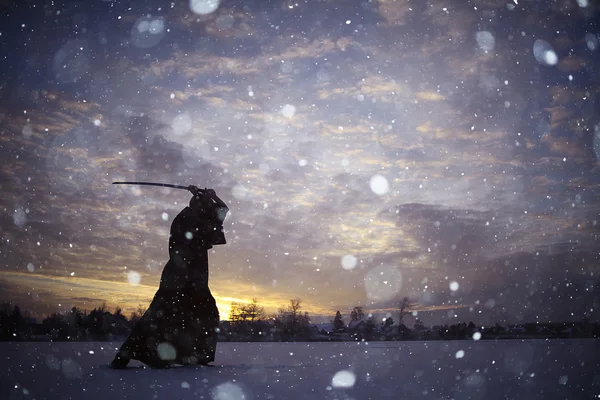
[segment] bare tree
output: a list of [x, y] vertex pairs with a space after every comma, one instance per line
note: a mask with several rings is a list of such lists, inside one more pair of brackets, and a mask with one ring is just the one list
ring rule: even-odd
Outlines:
[[300, 335], [305, 334], [308, 329], [310, 322], [309, 316], [307, 312], [301, 313], [301, 308], [302, 300], [298, 298], [290, 299], [290, 304], [286, 307], [279, 309], [275, 319], [276, 325], [278, 325], [284, 335], [293, 337], [294, 338]]
[[404, 297], [399, 303], [398, 308], [399, 306], [399, 324], [402, 325], [404, 324], [404, 319], [403, 321], [404, 316], [409, 314], [412, 313], [412, 309], [414, 308], [415, 303], [412, 302], [408, 297]]
[[251, 303], [247, 304], [243, 307], [244, 314], [248, 321], [253, 322], [257, 320], [264, 319], [265, 315], [264, 307], [260, 306], [256, 298], [253, 298]]
[[229, 320], [232, 322], [239, 322], [243, 320], [242, 317], [243, 313], [241, 309], [242, 307], [242, 303], [236, 302], [232, 302], [230, 306]]
[[297, 326], [300, 314], [302, 300], [298, 298], [290, 299], [290, 304], [285, 308], [279, 309], [279, 316], [282, 316], [288, 319], [293, 327]]
[[265, 321], [266, 315], [263, 307], [259, 305], [257, 299], [253, 298], [251, 303], [246, 304], [232, 301], [231, 306], [229, 319], [231, 323], [231, 332], [236, 335], [243, 337], [247, 340], [253, 340], [262, 334], [262, 332], [267, 330]]
[[147, 308], [140, 304], [139, 304], [136, 310], [131, 313], [130, 318], [130, 324], [132, 328], [139, 320], [140, 320], [147, 310]]
[[252, 322], [264, 319], [265, 315], [264, 307], [260, 306], [256, 298], [254, 298], [251, 303], [246, 304], [235, 302], [231, 302], [230, 319], [233, 322]]

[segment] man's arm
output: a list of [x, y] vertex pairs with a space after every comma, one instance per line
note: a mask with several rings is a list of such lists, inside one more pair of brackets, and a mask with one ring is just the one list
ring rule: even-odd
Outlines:
[[223, 200], [218, 197], [213, 189], [205, 189], [205, 191], [215, 202], [217, 206], [227, 208], [225, 209], [229, 209], [227, 205], [223, 202]]
[[187, 187], [193, 195], [198, 196], [205, 194], [209, 196], [216, 204], [217, 206], [226, 208], [228, 211], [228, 207], [224, 202], [224, 201], [217, 196], [215, 191], [212, 189], [204, 188], [206, 189], [200, 189], [196, 186], [195, 185], [191, 185]]
[[[169, 253], [171, 258], [177, 263], [183, 265], [193, 260], [197, 255], [198, 249], [206, 247], [206, 233], [204, 232], [206, 223], [202, 219], [198, 219], [197, 215], [188, 207], [184, 208], [174, 220], [171, 228], [169, 244]], [[209, 244], [208, 248], [212, 247]]]

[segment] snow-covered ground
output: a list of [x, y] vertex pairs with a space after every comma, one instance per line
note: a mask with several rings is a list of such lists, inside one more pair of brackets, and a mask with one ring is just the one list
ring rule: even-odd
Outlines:
[[178, 367], [167, 370], [151, 370], [134, 361], [127, 370], [112, 370], [107, 367], [120, 343], [1, 343], [0, 399], [84, 399], [205, 399], [228, 400], [271, 399], [567, 399], [587, 399], [600, 398], [600, 340], [541, 340], [338, 343], [219, 343], [215, 367]]

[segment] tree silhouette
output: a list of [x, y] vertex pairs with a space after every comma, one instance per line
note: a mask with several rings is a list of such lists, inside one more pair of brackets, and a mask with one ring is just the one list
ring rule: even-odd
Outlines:
[[105, 301], [101, 306], [93, 309], [89, 314], [87, 320], [87, 327], [92, 337], [97, 338], [105, 337], [109, 333], [110, 329], [110, 313], [107, 309]]
[[309, 316], [307, 312], [301, 313], [301, 306], [302, 300], [298, 298], [290, 299], [290, 303], [287, 307], [279, 309], [275, 320], [275, 324], [282, 334], [285, 339], [296, 340], [299, 338], [308, 336], [308, 330], [310, 322]]
[[246, 304], [232, 301], [231, 306], [229, 319], [231, 324], [231, 332], [249, 340], [255, 340], [261, 337], [268, 330], [267, 325], [264, 320], [266, 315], [263, 307], [258, 304], [258, 300], [254, 298], [251, 303]]
[[365, 314], [363, 308], [359, 306], [357, 306], [353, 308], [353, 309], [350, 316], [351, 321], [359, 321], [364, 319]]
[[425, 326], [423, 322], [418, 318], [417, 317], [414, 323], [414, 329], [417, 330], [424, 330], [425, 328]]
[[132, 329], [139, 320], [140, 320], [147, 310], [147, 308], [140, 304], [135, 311], [132, 312], [130, 316], [129, 325]]
[[117, 306], [113, 315], [108, 315], [110, 326], [110, 333], [123, 336], [127, 334], [129, 329], [128, 328], [128, 321], [126, 317], [122, 313], [122, 309], [118, 306]]
[[407, 297], [404, 297], [399, 303], [398, 305], [399, 309], [399, 324], [404, 324], [404, 319], [403, 321], [404, 316], [409, 314], [412, 313], [412, 307], [413, 309], [415, 304]]
[[399, 315], [399, 319], [398, 332], [402, 338], [410, 331], [407, 327], [404, 322], [404, 316], [410, 314], [412, 311], [413, 306], [414, 308], [414, 303], [410, 301], [409, 297], [405, 297], [398, 303]]
[[87, 337], [86, 324], [87, 316], [85, 312], [74, 306], [71, 310], [65, 317], [65, 322], [68, 326], [68, 336], [76, 340], [80, 340]]
[[0, 337], [4, 340], [12, 340], [21, 339], [23, 332], [25, 323], [25, 319], [19, 307], [15, 305], [11, 307], [11, 303], [5, 302], [0, 305]]
[[66, 340], [69, 336], [69, 323], [62, 314], [54, 313], [47, 317], [42, 321], [42, 325], [46, 333], [54, 340]]
[[248, 321], [251, 322], [265, 318], [264, 308], [258, 304], [257, 298], [253, 298], [251, 303], [246, 304], [235, 302], [231, 302], [230, 321], [237, 322], [239, 321], [244, 322]]
[[373, 340], [374, 336], [374, 332], [376, 327], [376, 323], [374, 317], [370, 314], [366, 322], [366, 328], [365, 332], [366, 336], [366, 340]]
[[339, 309], [336, 313], [336, 314], [333, 321], [333, 329], [338, 331], [343, 329], [344, 327], [344, 323], [340, 312]]
[[395, 322], [392, 317], [389, 317], [385, 319], [384, 323], [384, 327], [388, 328], [392, 326], [394, 323]]
[[[38, 340], [42, 339], [61, 340], [114, 340], [110, 335], [122, 335], [130, 330], [135, 320], [140, 318], [147, 310], [141, 306], [131, 314], [131, 321], [126, 318], [118, 306], [113, 313], [108, 311], [105, 303], [89, 312], [73, 307], [67, 312], [48, 315], [40, 324], [36, 324], [27, 311], [22, 311], [19, 306], [5, 302], [0, 304], [0, 340]], [[250, 304], [232, 303], [232, 321], [223, 328], [242, 335], [230, 335], [229, 339], [246, 341], [251, 340], [271, 340], [275, 337], [281, 340], [307, 340], [310, 335], [310, 318], [308, 313], [302, 311], [302, 299], [296, 298], [290, 300], [288, 305], [279, 309], [276, 314], [266, 317], [262, 306], [254, 298]], [[420, 320], [416, 319], [414, 328], [426, 337], [430, 335], [452, 340], [471, 339], [475, 332], [479, 332], [482, 339], [494, 338], [500, 335], [528, 335], [534, 337], [600, 337], [600, 323], [584, 319], [580, 322], [534, 323], [523, 323], [512, 327], [522, 327], [523, 331], [511, 332], [499, 324], [479, 328], [472, 322], [433, 326], [429, 331]], [[375, 324], [375, 319], [370, 314], [368, 319], [364, 320], [365, 313], [361, 307], [355, 307], [351, 314], [352, 321], [364, 321], [358, 327], [354, 324], [356, 335], [364, 335], [369, 341], [381, 336], [375, 328], [380, 327], [386, 339], [408, 339], [407, 335], [411, 332], [404, 323], [400, 323], [397, 330], [392, 317], [385, 318], [382, 324]], [[400, 317], [409, 314], [415, 308], [415, 304], [406, 297], [398, 302]], [[341, 330], [344, 325], [341, 313], [337, 310], [333, 322], [334, 330]], [[279, 336], [273, 336], [268, 333], [279, 333]], [[353, 336], [348, 336], [345, 340], [351, 340]], [[344, 341], [345, 335], [338, 335]]]

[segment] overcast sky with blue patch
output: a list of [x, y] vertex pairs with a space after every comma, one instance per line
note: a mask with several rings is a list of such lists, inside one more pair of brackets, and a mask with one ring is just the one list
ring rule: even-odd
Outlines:
[[90, 309], [104, 301], [131, 310], [151, 300], [167, 257], [168, 230], [173, 217], [189, 202], [189, 192], [172, 189], [110, 185], [116, 180], [143, 180], [214, 188], [231, 209], [225, 225], [228, 244], [210, 250], [210, 285], [223, 316], [227, 316], [230, 303], [255, 298], [271, 312], [297, 296], [312, 315], [346, 314], [356, 305], [384, 317], [404, 295], [412, 299], [426, 322], [558, 320], [599, 317], [599, 259], [600, 51], [597, 1], [363, 1], [343, 0], [301, 1], [56, 1], [43, 5], [5, 0], [0, 18], [0, 203], [2, 210], [0, 253], [2, 297], [38, 315], [77, 306]]

